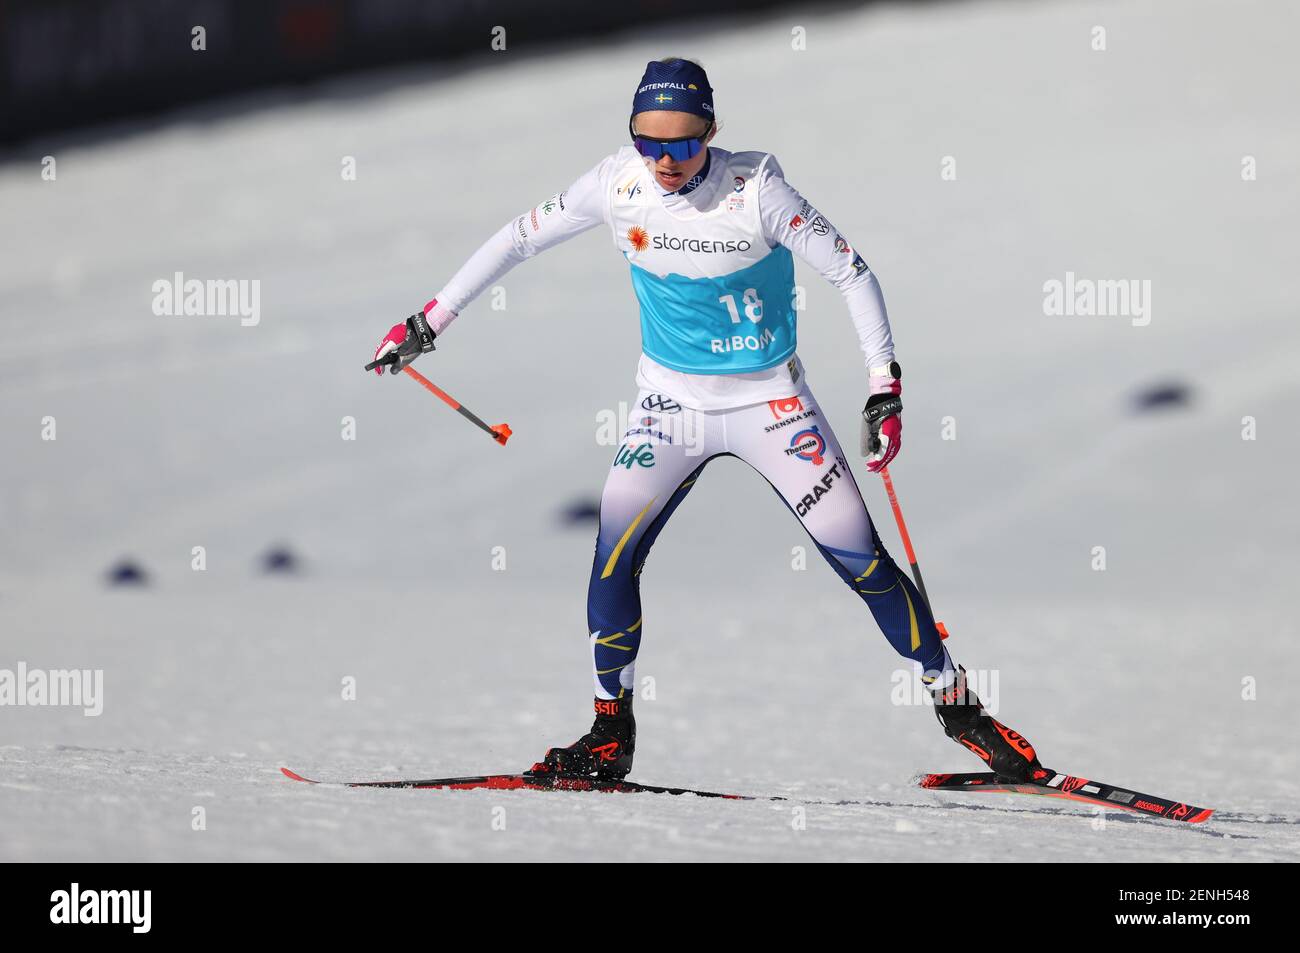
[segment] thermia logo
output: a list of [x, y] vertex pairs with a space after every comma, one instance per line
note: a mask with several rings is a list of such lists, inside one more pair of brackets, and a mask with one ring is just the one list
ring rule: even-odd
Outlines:
[[78, 883], [73, 882], [69, 891], [59, 890], [52, 893], [50, 919], [52, 924], [131, 924], [133, 933], [149, 933], [151, 926], [151, 890], [81, 890]]

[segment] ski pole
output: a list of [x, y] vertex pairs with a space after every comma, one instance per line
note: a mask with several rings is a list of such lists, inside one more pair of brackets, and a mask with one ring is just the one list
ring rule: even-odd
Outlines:
[[[918, 589], [927, 607], [933, 616], [933, 611], [920, 570], [919, 565], [887, 466], [883, 467], [880, 471], [891, 507], [903, 542], [905, 551]], [[943, 622], [936, 621], [935, 626], [944, 640], [949, 636]]]
[[403, 370], [408, 375], [432, 393], [488, 434], [501, 445], [505, 445], [512, 432], [508, 424], [503, 423], [491, 427], [413, 368], [407, 365]]
[[[490, 426], [429, 380], [411, 367], [407, 366], [403, 369], [405, 373], [489, 435], [501, 445], [505, 446], [508, 439], [512, 434], [511, 428], [506, 423]], [[365, 370], [369, 371], [381, 366], [394, 363], [399, 359], [396, 353], [391, 353], [383, 358], [366, 365]]]

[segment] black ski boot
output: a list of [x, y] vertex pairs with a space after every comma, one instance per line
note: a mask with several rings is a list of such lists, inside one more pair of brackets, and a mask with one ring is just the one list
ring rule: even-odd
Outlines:
[[631, 771], [635, 742], [635, 721], [632, 711], [632, 696], [614, 700], [595, 698], [594, 703], [596, 717], [590, 732], [568, 747], [549, 749], [542, 762], [536, 763], [529, 773], [592, 777], [604, 780], [621, 780]]
[[982, 759], [1000, 780], [1019, 783], [1046, 780], [1053, 773], [1042, 767], [1031, 743], [1021, 735], [989, 716], [975, 693], [968, 687], [964, 668], [959, 667], [956, 680], [945, 690], [933, 690], [936, 714], [946, 734]]

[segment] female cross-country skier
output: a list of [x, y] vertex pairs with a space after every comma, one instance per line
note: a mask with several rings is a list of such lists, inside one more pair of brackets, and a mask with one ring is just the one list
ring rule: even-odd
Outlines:
[[609, 226], [615, 246], [627, 261], [640, 310], [642, 344], [633, 417], [604, 484], [587, 606], [595, 689], [595, 720], [590, 732], [568, 747], [550, 749], [532, 771], [621, 779], [631, 770], [635, 742], [634, 667], [643, 630], [638, 578], [652, 544], [712, 458], [726, 454], [741, 458], [766, 479], [803, 525], [834, 570], [860, 595], [896, 652], [919, 665], [944, 731], [1005, 778], [1023, 781], [1047, 776], [1028, 741], [989, 716], [946, 651], [928, 606], [882, 545], [838, 441], [808, 387], [797, 351], [793, 252], [841, 290], [865, 356], [870, 393], [863, 412], [861, 450], [872, 473], [886, 466], [901, 449], [901, 379], [881, 290], [867, 263], [828, 218], [789, 184], [774, 155], [760, 151], [730, 152], [710, 145], [717, 131], [711, 87], [703, 67], [687, 59], [671, 58], [649, 63], [634, 95], [628, 130], [632, 140], [560, 192], [506, 225], [482, 245], [421, 312], [392, 328], [376, 352], [394, 374], [425, 352], [467, 306], [513, 266], [601, 224]]

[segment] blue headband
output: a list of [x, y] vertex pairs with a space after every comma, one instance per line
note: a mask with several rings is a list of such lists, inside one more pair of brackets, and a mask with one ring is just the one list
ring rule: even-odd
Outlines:
[[667, 62], [653, 61], [648, 63], [633, 100], [632, 114], [653, 110], [668, 110], [694, 114], [712, 122], [714, 118], [711, 85], [703, 68], [687, 60], [673, 59]]

